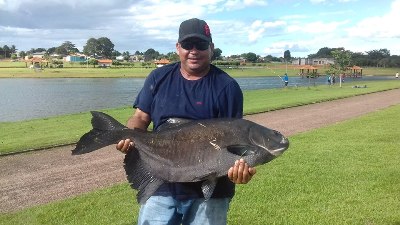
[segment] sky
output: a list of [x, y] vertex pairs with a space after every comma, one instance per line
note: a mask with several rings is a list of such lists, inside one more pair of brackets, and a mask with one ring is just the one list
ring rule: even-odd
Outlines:
[[191, 0], [185, 1], [147, 0], [0, 0], [0, 47], [15, 45], [18, 51], [27, 51], [33, 48], [44, 48], [57, 47], [66, 41], [71, 41], [81, 52], [89, 38], [107, 37], [113, 42], [115, 51], [123, 52], [128, 51], [132, 54], [137, 51], [144, 52], [150, 47], [162, 53], [174, 52], [180, 23], [186, 19], [197, 18], [205, 20], [210, 27], [215, 47], [221, 49], [223, 56], [238, 55], [251, 52], [261, 56], [270, 55], [283, 58], [284, 51], [289, 50], [292, 57], [306, 57], [324, 47], [332, 48], [343, 47], [347, 50], [364, 53], [371, 50], [388, 49], [392, 55], [400, 55], [400, 29], [398, 24], [400, 20], [400, 0], [306, 0], [302, 1], [284, 0]]

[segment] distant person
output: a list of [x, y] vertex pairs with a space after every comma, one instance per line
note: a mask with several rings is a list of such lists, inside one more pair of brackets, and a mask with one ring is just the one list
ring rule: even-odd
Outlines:
[[328, 73], [327, 78], [328, 85], [331, 85], [331, 74], [330, 76]]
[[283, 80], [284, 80], [285, 87], [288, 86], [289, 80], [287, 73], [286, 72]]
[[395, 76], [397, 78], [399, 78], [399, 73], [397, 72]]

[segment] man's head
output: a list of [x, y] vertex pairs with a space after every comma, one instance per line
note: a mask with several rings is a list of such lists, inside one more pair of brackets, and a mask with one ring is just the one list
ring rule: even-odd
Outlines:
[[204, 41], [208, 42], [212, 42], [211, 32], [209, 27], [207, 23], [203, 20], [197, 19], [198, 18], [193, 18], [182, 22], [179, 29], [179, 37], [178, 42], [181, 42], [189, 38], [198, 38]]
[[210, 67], [211, 58], [213, 53], [214, 47], [211, 36], [211, 32], [209, 27], [205, 21], [195, 18], [193, 18], [182, 22], [179, 29], [179, 35], [178, 42], [176, 45], [177, 52], [180, 58], [181, 64], [181, 68], [185, 74], [189, 74], [196, 77], [201, 77], [205, 75], [208, 71]]

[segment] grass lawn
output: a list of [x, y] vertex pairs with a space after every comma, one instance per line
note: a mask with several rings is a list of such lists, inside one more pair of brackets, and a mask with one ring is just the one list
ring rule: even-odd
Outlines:
[[[342, 224], [367, 224], [392, 225], [400, 223], [400, 164], [398, 122], [400, 111], [400, 105], [398, 105], [357, 118], [330, 126], [290, 137], [291, 145], [288, 151], [279, 158], [263, 166], [259, 166], [257, 174], [249, 184], [237, 186], [236, 196], [232, 202], [228, 217], [230, 225], [255, 224], [317, 224], [321, 225]], [[115, 186], [54, 203], [30, 208], [14, 213], [0, 214], [0, 225], [28, 224], [135, 224], [138, 213], [138, 205], [135, 201], [135, 194], [126, 183], [114, 185]]]
[[[72, 64], [70, 63], [64, 63], [64, 68], [44, 68], [43, 70], [37, 71], [27, 68], [25, 62], [20, 62], [0, 61], [0, 78], [24, 78], [28, 77], [41, 78], [45, 78], [84, 77], [145, 77], [156, 67], [152, 64], [151, 68], [141, 68], [141, 63], [136, 63], [134, 67], [114, 67], [103, 69], [90, 66], [87, 69], [86, 65], [80, 65], [77, 63]], [[298, 76], [300, 66], [288, 64], [287, 66], [283, 63], [266, 63], [262, 64], [256, 63], [258, 64], [250, 64], [237, 68], [224, 68], [225, 71], [234, 77], [249, 77], [272, 76], [282, 75], [287, 72], [289, 76]], [[363, 75], [385, 75], [394, 76], [399, 70], [399, 68], [385, 68], [367, 67], [363, 69]], [[318, 71], [321, 75], [325, 74], [328, 69], [328, 66], [318, 66]]]
[[[90, 120], [91, 116], [89, 112], [84, 113], [40, 119], [18, 122], [0, 122], [0, 130], [5, 131], [0, 133], [0, 155], [12, 152], [16, 152], [40, 148], [72, 143], [76, 142], [82, 135], [91, 129]], [[351, 82], [347, 82], [343, 87], [322, 85], [321, 86], [262, 90], [244, 91], [244, 106], [245, 114], [250, 114], [296, 106], [325, 101], [374, 92], [396, 88], [400, 88], [400, 82], [394, 81], [385, 81], [363, 82], [362, 85], [366, 84], [369, 88], [352, 88]], [[118, 109], [103, 110], [117, 119], [124, 124], [133, 111], [130, 107]], [[356, 84], [361, 86], [361, 83]]]

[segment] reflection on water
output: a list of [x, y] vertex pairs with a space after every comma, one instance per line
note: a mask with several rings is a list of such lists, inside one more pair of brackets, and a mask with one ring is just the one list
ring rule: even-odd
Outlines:
[[[136, 95], [140, 91], [145, 79], [137, 78], [51, 78], [47, 79], [29, 78], [5, 78], [0, 80], [0, 122], [9, 121], [18, 121], [73, 113], [132, 105]], [[278, 88], [283, 86], [282, 80], [278, 77], [263, 77], [259, 78], [238, 78], [236, 79], [243, 90]], [[321, 77], [314, 80], [303, 79], [296, 77], [290, 77], [289, 82], [289, 86], [302, 86], [326, 83], [326, 77]], [[385, 77], [364, 77], [363, 80], [380, 79], [385, 79]]]

